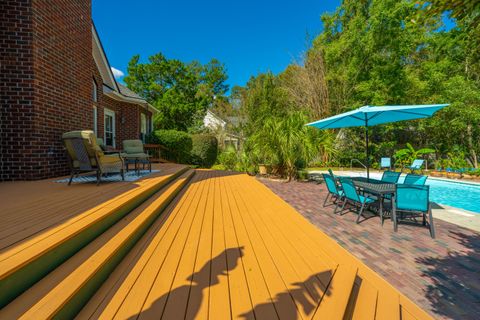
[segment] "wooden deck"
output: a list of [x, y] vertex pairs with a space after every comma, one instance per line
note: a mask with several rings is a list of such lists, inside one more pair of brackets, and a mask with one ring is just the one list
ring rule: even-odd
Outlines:
[[175, 164], [154, 164], [152, 168], [161, 171], [134, 182], [126, 182], [104, 183], [95, 189], [93, 184], [73, 184], [67, 188], [66, 183], [54, 183], [60, 178], [28, 182], [8, 182], [0, 183], [0, 253], [6, 251], [11, 247], [16, 246], [40, 233], [45, 232], [76, 216], [127, 192], [138, 188], [155, 177], [165, 177], [173, 173], [183, 166]]
[[[77, 316], [80, 319], [218, 319], [242, 318], [247, 319], [431, 319], [428, 315], [361, 262], [310, 223], [262, 184], [247, 175], [213, 171], [197, 171], [189, 185], [181, 191], [97, 289]], [[52, 314], [47, 312], [60, 297], [54, 295], [69, 289], [68, 275], [75, 275], [78, 282], [86, 263], [93, 263], [86, 252], [97, 252], [87, 246], [57, 269], [69, 263], [72, 269], [56, 270], [0, 311], [0, 319], [12, 314], [19, 317], [40, 319]], [[25, 225], [38, 234], [42, 228], [32, 228], [48, 218], [52, 220], [55, 212], [61, 216], [55, 221], [62, 221], [73, 212], [64, 209], [75, 207], [76, 213], [91, 208], [85, 199], [100, 202], [91, 191], [84, 190], [85, 200], [74, 203], [84, 207], [80, 210], [70, 201], [51, 200], [48, 195], [35, 197], [24, 207], [31, 219], [37, 218], [35, 213], [47, 215], [31, 223], [27, 217], [19, 214], [19, 204], [8, 203], [10, 214], [1, 215], [20, 222], [8, 224], [8, 229]], [[105, 232], [102, 236], [108, 241], [115, 240], [115, 233]], [[33, 299], [40, 284], [46, 296]], [[24, 239], [9, 242], [9, 251], [22, 243]], [[46, 206], [55, 210], [35, 210], [35, 205], [44, 208], [42, 199], [46, 199]], [[83, 253], [84, 260], [74, 267], [70, 260], [79, 260]], [[140, 207], [132, 214], [141, 216], [142, 212]], [[105, 200], [109, 191], [105, 188]], [[66, 279], [53, 280], [61, 276]], [[120, 186], [111, 188], [132, 188]]]

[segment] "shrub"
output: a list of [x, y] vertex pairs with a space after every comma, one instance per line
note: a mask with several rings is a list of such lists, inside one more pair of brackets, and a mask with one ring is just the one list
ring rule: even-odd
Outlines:
[[210, 167], [216, 162], [218, 151], [218, 142], [215, 136], [208, 134], [196, 134], [192, 136], [192, 141], [193, 145], [191, 153], [191, 162], [202, 167]]
[[235, 148], [231, 147], [227, 147], [224, 151], [219, 154], [218, 158], [218, 162], [219, 164], [224, 166], [227, 170], [234, 170], [236, 166], [237, 162], [237, 154]]
[[191, 155], [192, 147], [192, 138], [188, 133], [180, 131], [172, 130], [157, 130], [150, 136], [149, 141], [153, 143], [162, 145], [168, 149], [166, 153], [166, 157], [170, 160], [179, 163], [189, 163]]

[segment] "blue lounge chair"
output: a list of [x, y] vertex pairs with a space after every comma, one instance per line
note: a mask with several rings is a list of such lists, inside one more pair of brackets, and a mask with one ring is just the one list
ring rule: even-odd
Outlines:
[[343, 191], [344, 197], [343, 204], [340, 213], [344, 210], [347, 203], [351, 203], [355, 208], [360, 207], [357, 212], [358, 216], [357, 215], [356, 223], [358, 224], [361, 216], [362, 216], [364, 210], [374, 203], [375, 200], [367, 196], [360, 195], [357, 190], [352, 180], [348, 178], [340, 178], [340, 183]]
[[327, 187], [328, 193], [323, 205], [325, 207], [330, 196], [330, 199], [334, 199], [333, 201], [336, 205], [336, 206], [334, 211], [335, 215], [338, 207], [338, 201], [342, 199], [343, 197], [343, 191], [339, 189], [335, 180], [330, 174], [322, 174], [322, 175]]
[[385, 171], [382, 176], [381, 181], [391, 183], [397, 183], [400, 177], [401, 173], [399, 172], [389, 171]]
[[415, 159], [412, 164], [412, 165], [408, 167], [412, 172], [415, 170], [420, 170], [423, 165], [424, 161], [423, 159]]
[[426, 181], [428, 177], [424, 175], [411, 174], [407, 174], [403, 183], [403, 184], [420, 185], [425, 185]]
[[[429, 200], [429, 185], [416, 185], [398, 184], [396, 187], [395, 200], [393, 205], [394, 207], [396, 217], [396, 221], [394, 221], [394, 231], [397, 231], [398, 222], [405, 217], [411, 216], [415, 221], [415, 217], [422, 216], [423, 220], [423, 226], [427, 225], [427, 214], [428, 216], [428, 225], [431, 237], [435, 239], [435, 232], [432, 213], [431, 204]], [[399, 213], [401, 213], [401, 217], [399, 219]]]
[[391, 169], [391, 159], [387, 157], [383, 157], [385, 158], [381, 158], [380, 167], [381, 169], [386, 168]]

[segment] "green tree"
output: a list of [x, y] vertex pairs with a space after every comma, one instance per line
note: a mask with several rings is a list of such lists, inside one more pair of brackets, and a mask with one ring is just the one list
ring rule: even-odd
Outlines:
[[192, 126], [198, 126], [199, 121], [203, 118], [207, 109], [213, 105], [216, 99], [222, 99], [228, 90], [226, 83], [227, 77], [225, 66], [215, 59], [204, 65], [196, 61], [187, 63], [174, 59], [167, 59], [163, 54], [159, 53], [150, 57], [146, 63], [141, 63], [138, 55], [134, 56], [129, 63], [128, 74], [124, 80], [128, 87], [139, 94], [161, 111], [155, 119], [155, 129], [172, 129], [185, 131]]

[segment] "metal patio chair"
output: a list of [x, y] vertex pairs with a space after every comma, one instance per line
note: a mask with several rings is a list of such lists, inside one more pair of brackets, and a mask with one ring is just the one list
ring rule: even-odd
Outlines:
[[389, 183], [397, 183], [399, 179], [401, 174], [400, 172], [390, 171], [384, 171], [383, 175], [382, 176], [381, 181]]
[[425, 184], [427, 180], [428, 176], [423, 175], [411, 174], [407, 174], [404, 180], [403, 184], [420, 185], [425, 185]]
[[391, 158], [387, 157], [383, 157], [382, 159], [381, 157], [380, 168], [380, 169], [384, 169], [385, 168], [391, 169]]
[[413, 174], [414, 170], [421, 170], [422, 165], [423, 167], [424, 160], [422, 159], [415, 159], [412, 163], [412, 165], [407, 168], [410, 169]]
[[338, 208], [339, 202], [340, 201], [341, 201], [344, 195], [342, 190], [340, 190], [334, 178], [329, 174], [322, 174], [322, 175], [327, 187], [328, 193], [325, 199], [323, 206], [325, 207], [330, 196], [330, 199], [334, 199], [333, 202], [336, 206], [334, 211], [335, 215]]
[[115, 154], [105, 155], [101, 148], [97, 145], [97, 141], [94, 132], [89, 130], [83, 130], [81, 131], [73, 131], [65, 133], [61, 136], [70, 159], [71, 175], [68, 185], [70, 185], [75, 175], [77, 175], [82, 172], [96, 171], [97, 185], [99, 185], [101, 181], [101, 175], [109, 173], [120, 173], [124, 181], [124, 163], [119, 153]]
[[398, 222], [409, 219], [412, 221], [416, 222], [416, 217], [422, 217], [422, 223], [424, 226], [428, 225], [431, 237], [435, 239], [435, 232], [431, 204], [429, 200], [429, 186], [427, 185], [398, 184], [396, 187], [395, 198], [392, 204], [392, 210], [395, 210], [396, 220], [394, 223], [394, 230], [397, 231]]
[[342, 213], [348, 203], [352, 204], [357, 211], [358, 217], [357, 215], [356, 223], [358, 224], [363, 213], [365, 209], [366, 209], [376, 202], [373, 198], [359, 194], [352, 180], [348, 178], [341, 178], [339, 179], [344, 195], [344, 199], [342, 207], [340, 213]]

